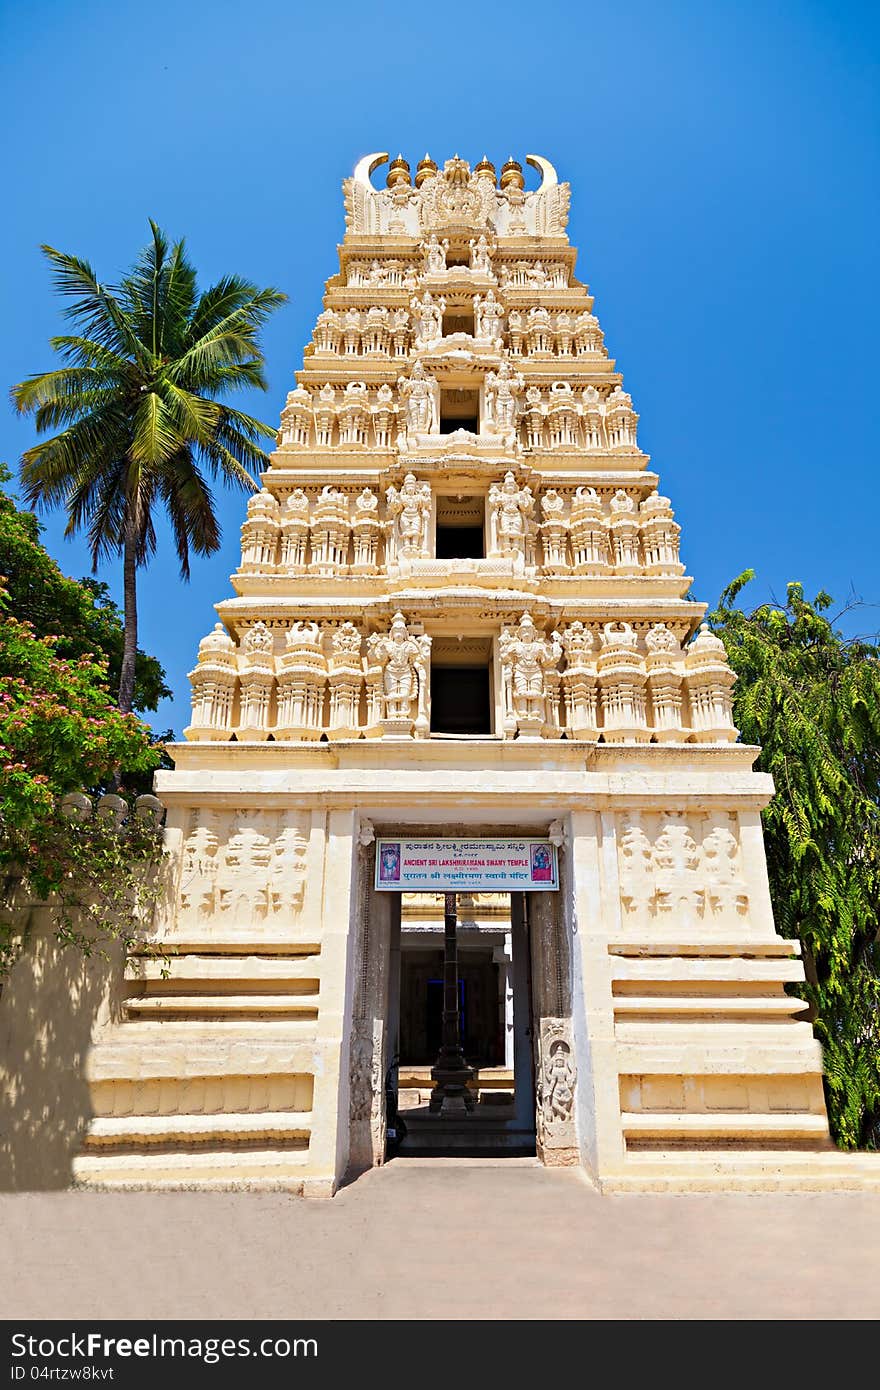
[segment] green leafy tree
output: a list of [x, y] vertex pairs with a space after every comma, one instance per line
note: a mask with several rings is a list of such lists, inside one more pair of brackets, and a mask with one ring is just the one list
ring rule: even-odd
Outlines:
[[73, 660], [57, 656], [51, 636], [37, 637], [31, 624], [10, 616], [6, 591], [0, 586], [0, 872], [4, 881], [0, 905], [0, 978], [6, 972], [21, 941], [21, 905], [33, 899], [52, 900], [56, 908], [58, 937], [88, 950], [105, 937], [134, 937], [149, 885], [147, 869], [160, 863], [161, 847], [157, 831], [133, 817], [123, 835], [102, 817], [77, 822], [63, 813], [60, 800], [67, 792], [102, 788], [121, 771], [124, 776], [150, 774], [162, 756], [145, 725], [133, 714], [124, 714], [115, 707], [108, 690], [106, 662], [85, 654]]
[[[0, 574], [4, 577], [8, 613], [21, 621], [30, 623], [37, 637], [52, 636], [56, 655], [71, 658], [87, 654], [107, 657], [110, 688], [118, 689], [124, 640], [122, 614], [110, 598], [107, 585], [89, 577], [77, 581], [64, 575], [40, 541], [42, 528], [34, 513], [20, 509], [2, 485], [10, 480], [9, 470], [0, 464]], [[133, 706], [136, 711], [155, 710], [160, 700], [171, 695], [161, 663], [138, 648], [136, 655]]]
[[826, 1095], [833, 1134], [841, 1148], [880, 1148], [880, 742], [880, 647], [861, 638], [846, 638], [826, 614], [833, 601], [824, 591], [808, 602], [799, 583], [788, 584], [786, 604], [766, 603], [747, 613], [735, 601], [754, 574], [748, 570], [725, 590], [709, 622], [724, 642], [730, 664], [737, 676], [733, 714], [744, 741], [762, 746], [757, 766], [772, 775], [777, 792], [762, 816], [776, 925], [784, 936], [801, 940], [814, 1029], [823, 1046]]
[[20, 413], [33, 413], [39, 434], [60, 429], [25, 452], [20, 468], [27, 505], [66, 508], [68, 535], [85, 528], [95, 569], [104, 557], [122, 556], [125, 624], [117, 703], [124, 713], [134, 708], [137, 645], [137, 571], [156, 549], [155, 513], [164, 507], [174, 536], [182, 577], [188, 578], [190, 552], [210, 556], [220, 545], [220, 531], [207, 478], [220, 478], [248, 490], [256, 488], [253, 475], [269, 462], [258, 440], [275, 438], [276, 430], [219, 399], [240, 388], [266, 387], [258, 332], [286, 296], [273, 288], [262, 289], [236, 276], [227, 276], [201, 294], [182, 240], [170, 247], [162, 231], [151, 221], [152, 239], [117, 288], [101, 284], [88, 262], [44, 245], [57, 291], [68, 301], [65, 313], [79, 331], [50, 340], [63, 365], [30, 377], [13, 388], [12, 399]]

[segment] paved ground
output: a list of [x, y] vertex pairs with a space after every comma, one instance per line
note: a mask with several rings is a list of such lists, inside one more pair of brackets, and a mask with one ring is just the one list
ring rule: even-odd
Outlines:
[[358, 1179], [329, 1202], [304, 1201], [281, 1194], [68, 1192], [0, 1195], [1, 1316], [5, 1318], [249, 1318], [438, 1318], [450, 1315], [494, 1319], [876, 1319], [880, 1281], [880, 1196], [848, 1194], [784, 1195], [598, 1196], [579, 1171], [546, 1171], [533, 1160], [399, 1159]]

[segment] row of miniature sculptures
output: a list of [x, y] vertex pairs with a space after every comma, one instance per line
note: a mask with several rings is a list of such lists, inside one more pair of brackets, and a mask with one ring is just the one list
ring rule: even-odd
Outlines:
[[256, 810], [229, 812], [202, 809], [194, 815], [183, 845], [178, 888], [180, 924], [217, 926], [260, 922], [284, 925], [300, 910], [306, 886], [307, 829], [285, 815]]
[[346, 281], [349, 288], [371, 288], [409, 291], [416, 288], [424, 276], [441, 277], [448, 281], [459, 278], [493, 282], [506, 289], [555, 290], [569, 288], [569, 273], [566, 263], [514, 256], [508, 253], [493, 266], [493, 258], [497, 256], [497, 245], [483, 234], [456, 245], [451, 256], [449, 240], [433, 233], [420, 244], [418, 257], [352, 258], [347, 265]]
[[315, 354], [348, 357], [407, 357], [412, 350], [422, 351], [436, 346], [452, 335], [464, 333], [475, 344], [500, 350], [506, 346], [515, 355], [581, 357], [593, 354], [608, 355], [597, 317], [586, 310], [574, 315], [565, 310], [554, 312], [540, 305], [524, 310], [504, 307], [490, 287], [485, 295], [475, 294], [468, 314], [463, 306], [452, 309], [449, 322], [443, 323], [449, 302], [442, 295], [436, 297], [428, 290], [410, 300], [409, 308], [372, 305], [365, 308], [326, 309], [317, 317], [313, 339]]
[[[653, 492], [639, 504], [625, 489], [615, 490], [606, 508], [595, 488], [579, 485], [569, 497], [547, 487], [536, 497], [528, 485], [520, 486], [512, 470], [489, 486], [486, 509], [486, 555], [489, 560], [508, 560], [517, 572], [540, 567], [547, 573], [682, 574], [679, 556], [679, 529], [668, 499]], [[313, 499], [299, 486], [280, 503], [267, 489], [249, 499], [247, 519], [242, 527], [242, 573], [374, 574], [408, 562], [431, 559], [432, 486], [408, 472], [401, 486], [392, 485], [385, 490], [384, 517], [379, 516], [379, 496], [367, 486], [354, 497], [328, 483]]]
[[[524, 376], [503, 359], [496, 369], [487, 372], [482, 382], [479, 435], [506, 436], [506, 442], [532, 449], [636, 450], [638, 417], [629, 394], [619, 384], [604, 393], [591, 384], [577, 390], [568, 381], [555, 381], [545, 388], [526, 384]], [[395, 389], [386, 381], [372, 391], [363, 380], [350, 381], [340, 390], [330, 382], [312, 393], [302, 385], [289, 393], [281, 418], [280, 443], [283, 448], [374, 448], [386, 450], [418, 444], [422, 437], [433, 437], [435, 444], [440, 442], [440, 387], [418, 360], [409, 375], [398, 378]]]
[[643, 927], [651, 923], [666, 924], [677, 930], [702, 921], [723, 923], [747, 915], [750, 897], [741, 864], [741, 852], [734, 818], [722, 812], [705, 817], [696, 835], [681, 812], [669, 812], [659, 816], [653, 837], [636, 812], [628, 814], [618, 840], [620, 887], [625, 927]]
[[[430, 733], [430, 679], [432, 638], [397, 612], [387, 631], [365, 634], [350, 620], [337, 625], [300, 620], [285, 628], [283, 650], [277, 652], [272, 631], [260, 620], [247, 629], [239, 648], [220, 623], [200, 644], [198, 663], [190, 678], [193, 688], [193, 717], [185, 736], [195, 740], [266, 739], [305, 740], [392, 736], [425, 737]], [[504, 626], [497, 637], [500, 733], [506, 738], [567, 738], [613, 742], [734, 741], [731, 690], [734, 680], [721, 642], [705, 625], [686, 649], [663, 623], [652, 624], [642, 641], [629, 623], [605, 623], [597, 634], [578, 620], [551, 632], [539, 630], [526, 612], [515, 626]]]

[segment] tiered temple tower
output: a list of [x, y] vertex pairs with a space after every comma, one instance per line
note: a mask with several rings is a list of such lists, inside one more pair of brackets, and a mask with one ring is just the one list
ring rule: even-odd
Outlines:
[[277, 448], [242, 528], [242, 560], [192, 672], [193, 714], [173, 772], [158, 774], [174, 878], [157, 937], [171, 965], [143, 956], [131, 961], [125, 1016], [98, 1038], [90, 1072], [95, 1115], [76, 1174], [83, 1183], [276, 1185], [330, 1195], [350, 1163], [382, 1162], [385, 1145], [384, 1081], [394, 1043], [398, 898], [373, 891], [375, 835], [546, 835], [559, 849], [562, 892], [514, 896], [510, 916], [520, 944], [520, 1004], [529, 1054], [518, 1066], [545, 1163], [581, 1163], [604, 1189], [779, 1185], [815, 1173], [829, 1143], [818, 1045], [786, 983], [803, 979], [797, 946], [774, 932], [760, 822], [771, 779], [751, 771], [757, 749], [739, 744], [731, 715], [732, 671], [689, 592], [673, 510], [637, 441], [638, 416], [608, 349], [566, 235], [569, 190], [546, 160], [528, 155], [542, 182], [527, 193], [520, 163], [478, 163], [393, 160], [381, 191], [369, 177], [388, 156], [367, 157], [345, 183], [346, 232], [304, 362], [282, 412]]

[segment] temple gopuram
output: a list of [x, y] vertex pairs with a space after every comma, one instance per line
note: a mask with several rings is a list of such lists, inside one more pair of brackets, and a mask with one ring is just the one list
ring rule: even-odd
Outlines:
[[193, 662], [191, 722], [155, 788], [165, 808], [171, 887], [148, 944], [128, 959], [123, 1013], [101, 1027], [89, 1063], [92, 1117], [74, 1174], [86, 1186], [275, 1188], [331, 1197], [347, 1174], [411, 1154], [534, 1154], [545, 1165], [578, 1165], [602, 1192], [836, 1187], [859, 1160], [832, 1149], [823, 1095], [821, 1055], [802, 1001], [785, 988], [804, 979], [798, 945], [774, 930], [761, 825], [772, 782], [753, 768], [759, 749], [741, 744], [732, 718], [733, 671], [690, 591], [673, 507], [638, 440], [639, 417], [604, 335], [566, 233], [570, 191], [546, 158], [528, 155], [530, 191], [520, 161], [408, 160], [371, 154], [344, 183], [345, 232], [313, 334], [282, 410], [276, 448], [241, 527], [241, 563]]

